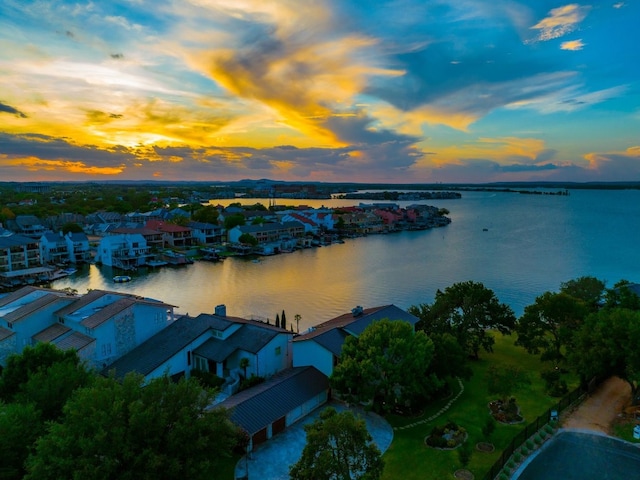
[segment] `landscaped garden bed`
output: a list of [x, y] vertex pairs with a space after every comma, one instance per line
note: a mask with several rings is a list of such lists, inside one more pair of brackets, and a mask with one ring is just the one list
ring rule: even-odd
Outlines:
[[520, 415], [520, 410], [516, 402], [515, 398], [511, 397], [508, 401], [496, 400], [489, 403], [489, 406], [491, 414], [496, 421], [507, 424], [512, 424], [524, 422], [524, 418]]
[[430, 447], [442, 449], [454, 449], [461, 445], [467, 438], [467, 433], [464, 428], [451, 421], [442, 426], [435, 426], [432, 430], [429, 436], [425, 439], [425, 443]]

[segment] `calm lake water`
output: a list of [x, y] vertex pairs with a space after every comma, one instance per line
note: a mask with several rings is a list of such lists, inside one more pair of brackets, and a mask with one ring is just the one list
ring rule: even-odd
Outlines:
[[[129, 284], [112, 284], [113, 271], [106, 267], [86, 266], [73, 276], [54, 282], [53, 288], [75, 287], [81, 294], [95, 288], [129, 292], [158, 299], [177, 306], [176, 312], [194, 315], [213, 311], [216, 305], [225, 303], [229, 316], [272, 318], [284, 309], [289, 323], [300, 313], [300, 330], [349, 311], [357, 305], [370, 307], [392, 303], [402, 308], [433, 301], [436, 291], [457, 282], [472, 280], [491, 288], [502, 302], [508, 303], [518, 315], [544, 291], [558, 291], [561, 282], [587, 275], [603, 279], [609, 287], [621, 279], [640, 282], [640, 191], [576, 190], [570, 196], [524, 195], [515, 193], [465, 192], [460, 200], [433, 200], [421, 202], [449, 209], [452, 223], [444, 228], [352, 239], [345, 243], [262, 258], [259, 263], [233, 257], [220, 263], [199, 262], [179, 268], [166, 267], [136, 274]], [[278, 201], [283, 204], [321, 206], [357, 205], [357, 200]], [[268, 199], [250, 199], [242, 202], [268, 204]], [[403, 206], [414, 202], [397, 202]], [[228, 204], [231, 200], [214, 203]]]

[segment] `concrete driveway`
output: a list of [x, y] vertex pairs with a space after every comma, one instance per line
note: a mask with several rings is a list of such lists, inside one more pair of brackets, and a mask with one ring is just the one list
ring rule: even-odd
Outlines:
[[[304, 430], [304, 425], [313, 422], [319, 415], [322, 410], [330, 406], [340, 412], [347, 409], [346, 405], [336, 402], [329, 402], [312, 413], [256, 448], [249, 456], [249, 458], [243, 457], [236, 466], [235, 477], [240, 478], [247, 477], [247, 467], [249, 480], [289, 480], [289, 467], [299, 460], [306, 442], [306, 434]], [[381, 452], [385, 452], [389, 447], [393, 439], [393, 428], [380, 416], [373, 413], [366, 412], [361, 409], [348, 408], [355, 414], [365, 419], [367, 428]]]

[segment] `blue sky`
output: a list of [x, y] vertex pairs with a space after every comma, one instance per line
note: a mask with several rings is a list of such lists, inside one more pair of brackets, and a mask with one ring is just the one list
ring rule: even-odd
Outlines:
[[640, 3], [636, 1], [573, 3], [551, 1], [465, 0], [325, 1], [211, 0], [116, 0], [91, 2], [4, 0], [0, 3], [0, 181], [156, 179], [161, 180], [229, 180], [259, 178], [302, 181], [415, 182], [568, 181], [640, 181]]

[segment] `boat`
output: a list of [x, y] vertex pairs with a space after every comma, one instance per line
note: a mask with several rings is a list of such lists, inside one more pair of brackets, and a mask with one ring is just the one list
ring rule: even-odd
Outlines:
[[126, 275], [118, 275], [113, 277], [113, 282], [116, 283], [125, 283], [131, 281], [131, 277]]

